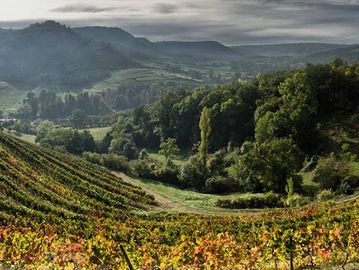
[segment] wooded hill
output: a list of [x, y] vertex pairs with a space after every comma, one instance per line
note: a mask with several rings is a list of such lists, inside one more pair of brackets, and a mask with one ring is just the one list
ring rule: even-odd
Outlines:
[[57, 90], [76, 90], [86, 88], [110, 76], [113, 71], [139, 67], [154, 67], [167, 70], [171, 69], [184, 74], [188, 73], [199, 72], [211, 82], [215, 82], [222, 71], [213, 77], [216, 70], [225, 65], [233, 75], [248, 76], [253, 76], [258, 72], [301, 66], [306, 63], [328, 62], [339, 56], [348, 62], [356, 62], [359, 58], [358, 47], [338, 44], [314, 44], [308, 43], [248, 46], [226, 46], [216, 41], [182, 42], [175, 41], [167, 42], [152, 42], [144, 38], [139, 38], [119, 28], [109, 27], [89, 27], [71, 28], [53, 21], [33, 24], [23, 29], [0, 29], [0, 81], [4, 81], [18, 88], [29, 90], [38, 87], [46, 87]]

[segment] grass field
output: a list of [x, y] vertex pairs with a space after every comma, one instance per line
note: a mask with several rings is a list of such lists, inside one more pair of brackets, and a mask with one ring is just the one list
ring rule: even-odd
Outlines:
[[256, 210], [242, 210], [244, 209], [237, 210], [220, 208], [216, 206], [216, 202], [220, 199], [229, 199], [248, 196], [254, 194], [239, 194], [219, 195], [199, 193], [194, 191], [181, 189], [172, 185], [153, 180], [137, 177], [133, 175], [128, 175], [121, 173], [114, 172], [114, 174], [118, 176], [126, 182], [142, 187], [147, 193], [153, 195], [158, 202], [160, 203], [161, 207], [160, 211], [167, 210], [165, 211], [183, 212], [201, 214], [231, 214], [248, 211], [252, 212], [256, 212]]
[[110, 131], [111, 127], [101, 127], [99, 128], [95, 128], [85, 129], [83, 130], [88, 130], [94, 138], [95, 141], [98, 142], [103, 140], [103, 139], [109, 131]]
[[33, 143], [34, 145], [36, 137], [35, 135], [24, 134], [21, 134], [21, 136], [19, 138], [27, 142]]
[[26, 92], [22, 91], [19, 90], [4, 82], [0, 82], [0, 110], [4, 111], [5, 115], [9, 113], [14, 112], [19, 108], [22, 103], [22, 101], [26, 94]]
[[162, 70], [145, 68], [139, 68], [135, 69], [130, 69], [113, 72], [112, 76], [94, 85], [90, 88], [84, 90], [91, 92], [101, 92], [107, 89], [116, 89], [122, 85], [129, 85], [140, 82], [144, 84], [150, 84], [162, 81], [174, 81], [178, 82], [181, 81], [189, 83], [194, 83], [194, 81], [186, 77], [179, 74], [170, 73]]
[[[174, 160], [173, 159], [174, 164], [179, 165], [179, 166], [183, 164], [186, 160], [187, 159], [186, 155], [178, 154]], [[160, 161], [164, 163], [166, 161], [164, 156], [154, 152], [150, 152], [152, 153], [149, 153], [149, 156]]]

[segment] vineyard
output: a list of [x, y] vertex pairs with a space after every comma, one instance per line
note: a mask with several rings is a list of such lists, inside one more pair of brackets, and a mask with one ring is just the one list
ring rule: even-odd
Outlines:
[[346, 269], [359, 262], [359, 203], [354, 200], [339, 204], [331, 203], [307, 206], [302, 208], [263, 211], [258, 213], [227, 216], [196, 215], [176, 213], [155, 213], [146, 211], [156, 209], [156, 202], [141, 189], [124, 182], [103, 168], [89, 164], [78, 158], [32, 145], [0, 132], [0, 268], [23, 269], [315, 269], [335, 266]]
[[3, 216], [25, 215], [34, 218], [56, 219], [57, 218], [85, 220], [93, 216], [100, 217], [123, 216], [131, 210], [142, 209], [155, 204], [155, 200], [140, 189], [122, 181], [103, 168], [87, 163], [76, 157], [49, 150], [27, 143], [0, 132], [0, 202], [1, 212]]

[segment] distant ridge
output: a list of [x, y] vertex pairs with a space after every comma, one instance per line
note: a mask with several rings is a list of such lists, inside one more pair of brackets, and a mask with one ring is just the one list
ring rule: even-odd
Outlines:
[[346, 45], [338, 44], [314, 43], [290, 43], [286, 44], [275, 44], [253, 45], [247, 45], [237, 46], [231, 47], [238, 52], [245, 52], [251, 55], [257, 55], [271, 57], [280, 57], [284, 56], [299, 57], [331, 50], [341, 48], [346, 48]]
[[348, 46], [318, 53], [312, 54], [306, 57], [308, 61], [311, 59], [317, 62], [319, 62], [324, 63], [329, 62], [336, 58], [339, 58], [349, 63], [355, 63], [359, 61], [359, 45], [351, 45], [349, 46]]
[[70, 33], [72, 32], [71, 28], [61, 24], [57, 22], [52, 20], [49, 20], [42, 23], [38, 23], [32, 24], [29, 26], [23, 29], [22, 30], [22, 31], [33, 32], [39, 32], [37, 33], [46, 32], [54, 32], [52, 33], [59, 32], [66, 32]]
[[164, 50], [168, 53], [179, 54], [193, 55], [208, 56], [223, 56], [234, 55], [235, 51], [228, 47], [216, 41], [201, 41], [191, 42], [169, 41], [159, 42], [155, 43], [158, 47]]
[[39, 86], [44, 87], [66, 89], [81, 89], [107, 77], [110, 72], [122, 68], [138, 67], [140, 65], [120, 51], [115, 50], [111, 47], [88, 39], [78, 34], [70, 28], [53, 21], [47, 21], [43, 23], [34, 24], [26, 28], [18, 30], [6, 30], [0, 31], [0, 81], [5, 81], [19, 88], [31, 89]]
[[[249, 78], [259, 72], [300, 66], [306, 63], [326, 63], [337, 57], [343, 58], [347, 61], [355, 62], [359, 60], [359, 53], [356, 45], [351, 46], [338, 44], [308, 43], [226, 46], [217, 41], [172, 41], [152, 42], [144, 37], [136, 37], [122, 29], [117, 27], [92, 26], [71, 28], [54, 21], [47, 21], [40, 23], [35, 23], [23, 29], [10, 30], [6, 29], [0, 30], [0, 81], [4, 81], [21, 90], [29, 90], [39, 87], [47, 88], [56, 91], [73, 91], [85, 89], [109, 77], [115, 71], [132, 68], [154, 67], [160, 69], [164, 69], [172, 64], [177, 68], [182, 64], [190, 66], [181, 71], [197, 70], [205, 76], [212, 65], [211, 61], [218, 61], [219, 65], [232, 63], [229, 68], [235, 67], [232, 74], [239, 74], [244, 78]], [[200, 70], [204, 67], [208, 70]]]

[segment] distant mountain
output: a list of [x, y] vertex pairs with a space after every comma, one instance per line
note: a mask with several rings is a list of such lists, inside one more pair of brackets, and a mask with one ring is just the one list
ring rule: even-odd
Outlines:
[[358, 46], [352, 46], [336, 44], [306, 43], [266, 45], [250, 45], [229, 47], [215, 41], [206, 41], [190, 42], [174, 41], [152, 42], [144, 38], [136, 37], [120, 28], [112, 27], [87, 27], [71, 28], [54, 21], [47, 21], [42, 23], [37, 23], [23, 29], [13, 30], [0, 29], [0, 81], [4, 81], [19, 89], [28, 90], [39, 87], [62, 91], [88, 88], [110, 76], [112, 72], [124, 69], [146, 67], [178, 73], [190, 78], [196, 78], [210, 84], [227, 81], [234, 78], [251, 78], [259, 72], [296, 67], [309, 63], [328, 62], [337, 57], [354, 62], [359, 60]]
[[294, 43], [292, 44], [279, 44], [257, 45], [250, 45], [236, 46], [232, 47], [232, 49], [243, 55], [252, 56], [282, 57], [284, 56], [293, 57], [301, 57], [313, 54], [341, 48], [346, 49], [347, 45], [334, 44], [312, 43]]
[[125, 31], [120, 28], [112, 27], [96, 27], [89, 27], [73, 28], [73, 31], [89, 40], [101, 43], [102, 42], [109, 43], [116, 49], [136, 58], [150, 57], [151, 58], [156, 57], [160, 57], [161, 53], [159, 52], [154, 44], [145, 38], [141, 38], [135, 37], [129, 33]]
[[108, 76], [111, 71], [121, 68], [135, 67], [139, 66], [133, 60], [114, 48], [109, 44], [97, 43], [80, 35], [71, 29], [53, 21], [49, 21], [39, 24], [34, 24], [24, 29], [18, 30], [0, 30], [0, 81], [6, 81], [17, 87], [29, 89], [39, 86], [66, 89], [71, 89], [82, 88]]
[[355, 63], [359, 61], [359, 45], [352, 45], [350, 46], [346, 46], [344, 47], [331, 50], [317, 53], [309, 55], [306, 57], [307, 61], [313, 61], [319, 63], [326, 63], [331, 61], [335, 59], [335, 58], [339, 58], [349, 63]]
[[215, 41], [186, 42], [172, 41], [167, 41], [163, 42], [158, 42], [154, 44], [165, 53], [172, 55], [179, 56], [183, 56], [212, 57], [216, 58], [221, 57], [235, 56], [237, 53], [233, 49]]

